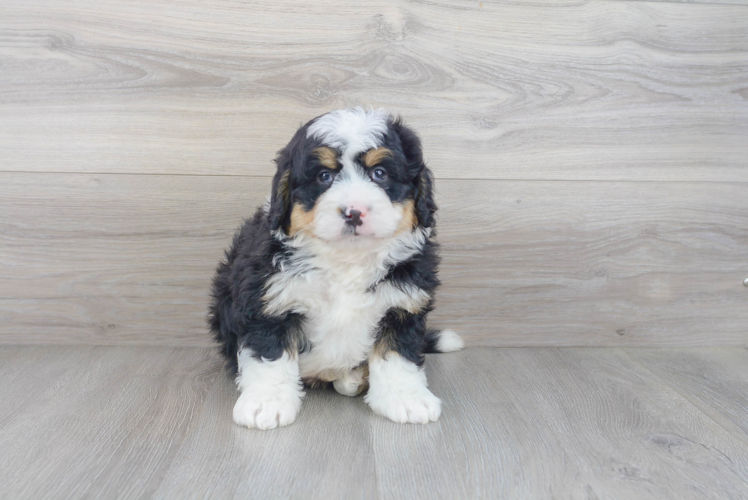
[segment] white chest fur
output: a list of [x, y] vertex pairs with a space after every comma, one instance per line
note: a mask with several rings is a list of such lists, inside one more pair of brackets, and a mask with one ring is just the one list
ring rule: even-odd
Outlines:
[[426, 236], [422, 233], [409, 233], [373, 248], [334, 248], [319, 240], [303, 239], [294, 242], [295, 251], [292, 258], [283, 262], [278, 273], [268, 281], [265, 297], [265, 312], [272, 315], [294, 312], [304, 315], [303, 333], [311, 343], [312, 349], [301, 356], [299, 361], [301, 376], [332, 380], [337, 377], [336, 373], [354, 368], [366, 359], [376, 338], [378, 324], [389, 309], [397, 307], [416, 312], [429, 300], [428, 294], [419, 288], [395, 286], [388, 282], [382, 282], [372, 290], [372, 286], [383, 278], [391, 264], [409, 258], [421, 248]]

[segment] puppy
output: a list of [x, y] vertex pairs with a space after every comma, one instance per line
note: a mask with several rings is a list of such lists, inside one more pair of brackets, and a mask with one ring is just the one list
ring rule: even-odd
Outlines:
[[433, 177], [424, 162], [419, 137], [398, 119], [379, 111], [365, 111], [359, 108], [334, 111], [311, 120], [297, 131], [289, 144], [279, 152], [270, 201], [241, 226], [214, 277], [209, 319], [210, 328], [236, 378], [241, 393], [232, 413], [236, 424], [265, 430], [293, 423], [301, 407], [304, 386], [332, 382], [337, 393], [355, 397], [369, 387], [364, 398], [373, 411], [397, 422], [427, 423], [439, 419], [442, 402], [429, 391], [423, 369], [424, 353], [455, 351], [464, 345], [456, 332], [426, 330], [426, 315], [431, 311], [437, 286], [438, 246], [433, 240], [436, 208], [432, 192]]

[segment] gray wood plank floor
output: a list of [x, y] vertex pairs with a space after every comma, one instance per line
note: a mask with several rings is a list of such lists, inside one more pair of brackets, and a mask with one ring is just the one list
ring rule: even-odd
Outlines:
[[295, 425], [265, 433], [239, 428], [230, 419], [236, 392], [213, 349], [194, 347], [1, 346], [0, 355], [0, 498], [549, 498], [699, 498], [748, 498], [748, 422], [745, 392], [748, 385], [748, 351], [741, 348], [659, 350], [655, 349], [572, 348], [468, 349], [460, 353], [428, 357], [427, 370], [432, 390], [445, 401], [443, 418], [428, 426], [398, 425], [371, 414], [361, 398], [348, 399], [325, 390], [310, 391]]

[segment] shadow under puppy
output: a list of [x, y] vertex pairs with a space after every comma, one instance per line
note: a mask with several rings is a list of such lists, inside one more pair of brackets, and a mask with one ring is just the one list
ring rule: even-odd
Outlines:
[[380, 111], [365, 111], [359, 108], [334, 111], [313, 119], [298, 130], [288, 145], [279, 152], [270, 201], [240, 228], [214, 278], [209, 320], [212, 333], [219, 342], [241, 393], [232, 413], [235, 423], [252, 428], [268, 429], [291, 424], [298, 414], [304, 394], [302, 381], [309, 385], [331, 381], [338, 393], [353, 397], [368, 388], [365, 400], [373, 411], [397, 422], [427, 423], [440, 417], [441, 401], [429, 391], [423, 369], [424, 353], [459, 350], [464, 344], [456, 332], [426, 330], [426, 315], [431, 311], [437, 286], [438, 246], [433, 240], [436, 208], [432, 190], [432, 175], [424, 162], [419, 137], [398, 119]]

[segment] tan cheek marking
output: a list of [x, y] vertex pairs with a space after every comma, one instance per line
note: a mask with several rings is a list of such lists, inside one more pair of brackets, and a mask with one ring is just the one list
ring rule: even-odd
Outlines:
[[392, 158], [392, 151], [386, 148], [380, 148], [372, 149], [366, 152], [364, 156], [364, 163], [366, 167], [371, 167], [378, 164], [385, 158]]
[[292, 237], [302, 231], [310, 231], [315, 218], [315, 213], [317, 208], [317, 204], [311, 211], [306, 212], [300, 204], [295, 204], [291, 212], [289, 234]]
[[337, 170], [341, 167], [337, 160], [337, 153], [333, 149], [326, 147], [320, 147], [313, 150], [312, 153], [316, 155], [322, 165], [332, 170]]
[[414, 204], [413, 200], [408, 200], [402, 204], [403, 216], [396, 230], [396, 234], [398, 234], [407, 231], [412, 231], [416, 227], [417, 223], [417, 218], [415, 213]]

